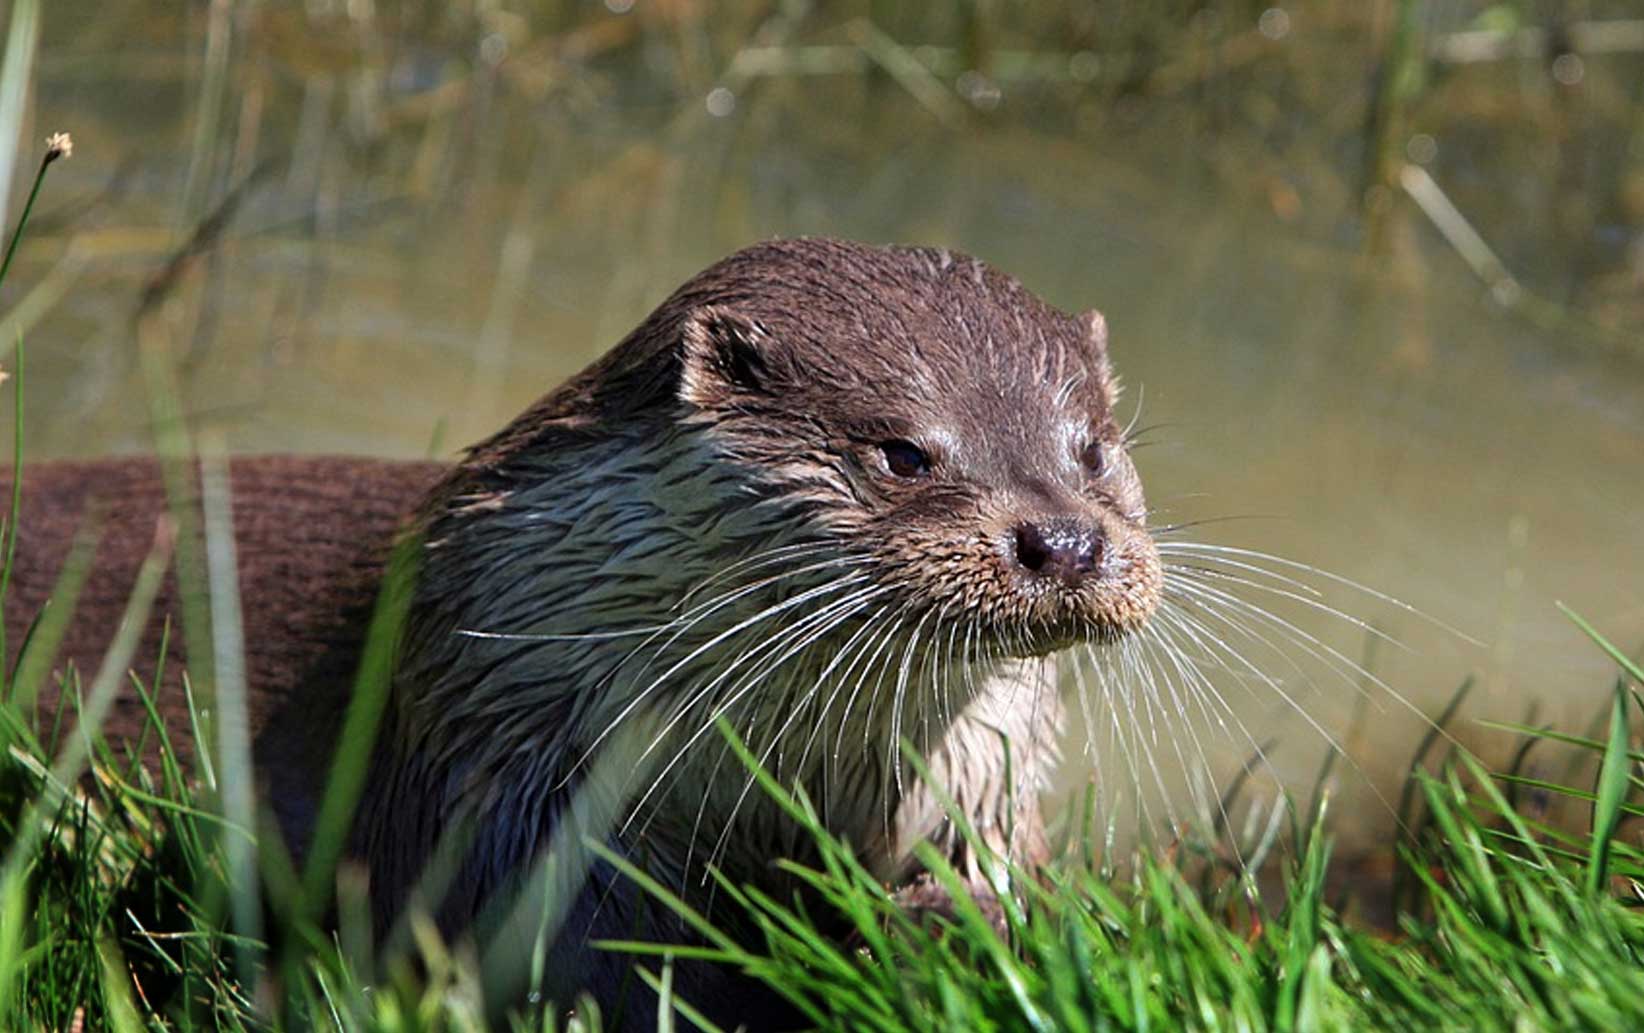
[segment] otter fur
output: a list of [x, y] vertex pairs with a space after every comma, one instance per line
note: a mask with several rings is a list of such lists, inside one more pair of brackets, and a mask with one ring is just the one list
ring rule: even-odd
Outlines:
[[[972, 873], [977, 863], [897, 744], [909, 739], [985, 842], [1026, 862], [1045, 851], [1037, 795], [1054, 763], [1063, 721], [1055, 654], [1073, 644], [1110, 641], [1143, 625], [1158, 604], [1162, 575], [1138, 479], [1114, 416], [1115, 388], [1101, 316], [1064, 314], [981, 261], [947, 251], [811, 239], [762, 243], [728, 257], [687, 282], [605, 356], [450, 466], [316, 458], [240, 458], [230, 465], [257, 768], [265, 796], [292, 848], [305, 847], [370, 609], [393, 540], [409, 535], [418, 562], [389, 697], [349, 850], [367, 872], [379, 933], [414, 899], [453, 933], [479, 924], [492, 931], [547, 849], [566, 849], [549, 970], [612, 1008], [639, 1000], [624, 957], [587, 946], [595, 939], [688, 940], [688, 930], [579, 841], [589, 835], [701, 907], [713, 903], [708, 865], [779, 896], [794, 890], [773, 860], [808, 857], [806, 838], [753, 782], [719, 730], [726, 723], [781, 782], [804, 789], [826, 825], [888, 883], [915, 875], [914, 844], [931, 841]], [[12, 650], [49, 590], [89, 499], [106, 499], [101, 546], [59, 660], [95, 669], [163, 506], [156, 467], [143, 460], [43, 464], [25, 470], [19, 562], [5, 616]], [[681, 970], [680, 995], [731, 1021], [748, 1015], [720, 973], [699, 964]], [[454, 842], [455, 869], [436, 899], [421, 899], [418, 879]], [[124, 700], [110, 723], [114, 735], [137, 728], [142, 711]], [[173, 695], [167, 697], [174, 742], [188, 737]], [[143, 658], [158, 653], [163, 595]], [[168, 680], [187, 661], [173, 635]]]

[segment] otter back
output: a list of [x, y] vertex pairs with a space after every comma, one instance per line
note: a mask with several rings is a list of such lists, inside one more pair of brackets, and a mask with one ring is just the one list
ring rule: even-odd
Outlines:
[[[244, 613], [245, 658], [257, 765], [289, 841], [300, 849], [318, 787], [322, 785], [388, 546], [403, 520], [444, 469], [437, 464], [312, 457], [235, 458], [229, 471]], [[96, 534], [96, 551], [52, 670], [74, 666], [84, 683], [94, 675], [113, 636], [167, 504], [157, 462], [135, 458], [24, 464], [19, 538], [5, 614], [8, 669], [15, 664], [20, 644], [49, 597], [79, 533]], [[134, 676], [155, 693], [170, 743], [186, 766], [193, 764], [194, 742], [180, 681], [185, 664], [175, 572], [168, 573], [133, 661]], [[136, 741], [147, 719], [142, 702], [127, 684], [104, 726], [111, 743]], [[42, 710], [48, 717], [57, 710], [60, 681], [53, 675], [42, 689]], [[153, 684], [163, 642], [167, 643], [162, 682]]]

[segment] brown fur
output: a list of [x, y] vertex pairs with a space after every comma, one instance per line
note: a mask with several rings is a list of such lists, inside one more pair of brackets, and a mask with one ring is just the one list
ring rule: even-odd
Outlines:
[[[246, 459], [232, 466], [257, 761], [287, 835], [302, 846], [385, 552], [403, 517], [422, 545], [418, 580], [352, 848], [369, 869], [378, 929], [387, 927], [444, 837], [461, 827], [467, 846], [447, 895], [429, 904], [453, 932], [509, 897], [550, 841], [577, 855], [555, 870], [588, 872], [571, 885], [547, 969], [607, 1003], [647, 1004], [625, 981], [626, 961], [587, 948], [591, 938], [676, 940], [689, 934], [604, 863], [578, 853], [589, 834], [705, 907], [704, 860], [779, 897], [795, 888], [770, 860], [807, 855], [807, 842], [727, 757], [713, 720], [725, 716], [780, 778], [803, 785], [827, 823], [887, 880], [913, 874], [912, 846], [931, 840], [973, 873], [976, 859], [896, 750], [899, 735], [911, 738], [986, 842], [1030, 859], [1044, 847], [1036, 797], [1054, 760], [1061, 716], [1051, 652], [1079, 642], [1107, 641], [1139, 626], [1157, 605], [1160, 575], [1138, 479], [1120, 440], [1102, 318], [1062, 314], [984, 263], [947, 252], [811, 240], [768, 242], [727, 258], [684, 285], [618, 346], [449, 468], [350, 460]], [[28, 479], [16, 603], [6, 612], [12, 645], [62, 559], [88, 497], [110, 500], [108, 534], [64, 654], [84, 670], [95, 665], [153, 531], [162, 497], [150, 462], [44, 466]], [[684, 965], [675, 987], [727, 1023], [745, 1017], [746, 993], [709, 967]], [[886, 443], [913, 442], [929, 461], [923, 474], [897, 474]], [[775, 547], [795, 557], [753, 578], [744, 565]], [[865, 665], [848, 700], [838, 663], [854, 656]], [[607, 822], [586, 818], [588, 798], [619, 801]], [[857, 632], [877, 628], [888, 648], [868, 659]], [[125, 702], [112, 728], [129, 733], [140, 715]], [[618, 775], [599, 774], [602, 755], [619, 756]], [[784, 653], [783, 636], [815, 630]], [[726, 570], [739, 577], [696, 595]]]
[[[437, 464], [315, 457], [242, 457], [230, 462], [235, 532], [240, 568], [250, 712], [258, 768], [271, 782], [269, 797], [294, 845], [300, 848], [315, 803], [313, 792], [323, 781], [389, 542], [444, 467]], [[78, 534], [96, 533], [97, 548], [58, 656], [59, 671], [72, 664], [86, 682], [97, 671], [167, 507], [158, 464], [149, 458], [25, 464], [19, 539], [5, 615], [8, 668], [14, 662], [28, 628], [46, 604]], [[168, 575], [132, 665], [135, 676], [156, 691], [170, 742], [187, 768], [192, 766], [194, 739], [180, 679], [187, 660], [175, 623], [180, 618], [174, 573]], [[148, 717], [136, 694], [127, 692], [116, 700], [105, 727], [111, 742], [136, 741]], [[168, 643], [163, 683], [153, 687], [162, 641]], [[55, 677], [41, 698], [48, 714], [58, 703]]]

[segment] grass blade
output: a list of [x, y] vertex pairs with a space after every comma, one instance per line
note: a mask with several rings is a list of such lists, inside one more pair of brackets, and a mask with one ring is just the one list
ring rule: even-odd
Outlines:
[[4, 221], [5, 207], [11, 194], [12, 171], [15, 167], [24, 112], [40, 31], [40, 0], [18, 0], [12, 5], [10, 22], [7, 33], [3, 65], [0, 69], [0, 224]]
[[367, 632], [365, 644], [310, 845], [301, 883], [309, 918], [317, 920], [331, 894], [335, 868], [344, 847], [351, 822], [363, 790], [392, 679], [392, 670], [399, 634], [409, 612], [421, 542], [409, 535], [395, 547]]
[[242, 618], [229, 475], [219, 442], [209, 438], [201, 454], [201, 489], [215, 667], [221, 803], [227, 823], [225, 849], [234, 928], [242, 940], [236, 951], [238, 972], [245, 987], [255, 987], [259, 979], [259, 965], [247, 943], [262, 940], [262, 915], [255, 839], [251, 836], [256, 824]]
[[1644, 668], [1613, 644], [1577, 613], [1562, 603], [1556, 603], [1558, 609], [1604, 651], [1613, 658], [1632, 679], [1644, 686]]
[[1629, 785], [1628, 775], [1630, 764], [1628, 757], [1629, 735], [1627, 702], [1628, 696], [1625, 679], [1617, 679], [1610, 723], [1610, 733], [1599, 771], [1592, 814], [1591, 853], [1587, 869], [1586, 886], [1589, 892], [1598, 893], [1605, 884], [1613, 839], [1620, 820]]

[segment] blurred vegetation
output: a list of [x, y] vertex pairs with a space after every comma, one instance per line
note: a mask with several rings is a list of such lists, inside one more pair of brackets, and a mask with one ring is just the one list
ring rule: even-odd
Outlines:
[[[1229, 0], [1043, 5], [1028, 9], [987, 0], [939, 3], [653, 0], [582, 3], [193, 3], [63, 0], [40, 25], [39, 105], [70, 118], [107, 180], [39, 233], [75, 239], [63, 262], [146, 253], [145, 304], [192, 284], [202, 291], [181, 323], [186, 355], [198, 360], [215, 326], [211, 263], [225, 236], [274, 254], [293, 241], [388, 225], [410, 246], [438, 246], [429, 261], [470, 251], [462, 235], [558, 214], [557, 249], [613, 248], [636, 289], [678, 277], [732, 241], [767, 235], [777, 213], [811, 202], [839, 167], [880, 168], [885, 201], [933, 168], [962, 181], [978, 156], [1013, 167], [1050, 199], [1091, 187], [1156, 197], [1172, 189], [1245, 209], [1330, 246], [1364, 250], [1372, 271], [1413, 282], [1430, 263], [1464, 261], [1503, 304], [1570, 341], [1636, 347], [1644, 306], [1644, 13], [1630, 0], [1495, 4], [1474, 0], [1317, 0], [1285, 6]], [[488, 333], [506, 334], [537, 240], [527, 233], [488, 263]], [[1144, 152], [1175, 181], [1159, 182], [1123, 156]], [[277, 317], [301, 310], [312, 281], [276, 307]]]

